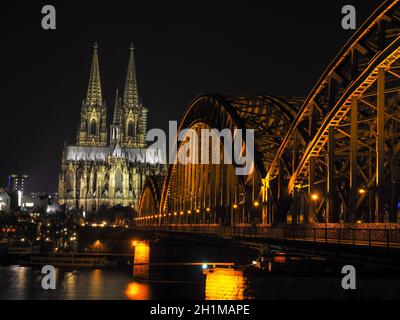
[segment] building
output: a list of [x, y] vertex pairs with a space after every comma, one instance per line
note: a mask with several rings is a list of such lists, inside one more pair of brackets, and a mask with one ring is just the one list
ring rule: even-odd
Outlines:
[[28, 194], [24, 195], [22, 202], [22, 208], [27, 211], [43, 212], [50, 213], [55, 213], [61, 210], [61, 209], [58, 203], [58, 194], [51, 194], [39, 192], [35, 192]]
[[11, 203], [10, 204], [11, 209], [15, 210], [22, 207], [22, 203], [24, 192], [26, 188], [26, 184], [28, 177], [28, 175], [22, 174], [12, 174], [9, 176], [8, 183], [8, 187], [10, 194]]
[[139, 200], [142, 187], [146, 175], [154, 175], [163, 174], [164, 170], [158, 150], [146, 150], [147, 116], [148, 109], [143, 105], [139, 96], [136, 76], [135, 59], [135, 51], [132, 45], [130, 49], [129, 60], [124, 90], [121, 98], [117, 89], [115, 101], [112, 124], [108, 128], [107, 119], [107, 108], [102, 96], [102, 90], [99, 65], [98, 48], [95, 44], [87, 94], [82, 104], [79, 127], [77, 132], [76, 145], [65, 145], [62, 157], [62, 162], [59, 177], [59, 201], [61, 205], [66, 204], [68, 208], [75, 208], [87, 211], [97, 211], [101, 208], [107, 208], [119, 205], [136, 207]]
[[0, 188], [0, 213], [3, 212], [8, 212], [10, 209], [10, 197], [8, 193], [4, 190]]
[[11, 174], [9, 177], [8, 186], [12, 193], [13, 192], [18, 191], [22, 191], [23, 193], [26, 184], [27, 178], [28, 180], [28, 175], [23, 174], [21, 175], [15, 174]]

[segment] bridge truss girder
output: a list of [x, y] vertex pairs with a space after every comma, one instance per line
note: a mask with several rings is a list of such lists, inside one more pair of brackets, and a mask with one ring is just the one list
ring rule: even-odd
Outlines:
[[[397, 222], [397, 215], [399, 199], [399, 115], [400, 83], [399, 78], [400, 38], [400, 10], [398, 1], [388, 1], [379, 8], [346, 46], [325, 73], [305, 102], [283, 142], [269, 170], [269, 176], [280, 185], [278, 193], [283, 194], [292, 201], [292, 205], [283, 215], [294, 223], [339, 222]], [[297, 137], [299, 130], [304, 130], [308, 136], [306, 143], [302, 143]], [[280, 205], [279, 199], [275, 206]]]
[[170, 165], [162, 190], [159, 211], [143, 220], [151, 224], [197, 224], [206, 223], [243, 224], [312, 223], [397, 222], [400, 202], [400, 9], [399, 0], [388, 0], [377, 10], [356, 33], [325, 72], [306, 100], [256, 96], [233, 97], [214, 95], [200, 96], [190, 105], [180, 126], [180, 130], [190, 128], [197, 130], [202, 128], [231, 129], [255, 129], [255, 168], [252, 174], [246, 177], [236, 177], [233, 173], [235, 166], [208, 165]]

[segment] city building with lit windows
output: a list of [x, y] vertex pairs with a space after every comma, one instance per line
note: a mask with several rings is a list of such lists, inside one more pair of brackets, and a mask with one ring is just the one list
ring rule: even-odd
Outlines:
[[10, 209], [10, 197], [6, 191], [0, 188], [0, 213], [4, 212], [8, 212]]
[[8, 179], [8, 187], [10, 194], [10, 208], [14, 210], [19, 209], [22, 207], [24, 192], [26, 188], [26, 184], [28, 179], [28, 175], [24, 174], [11, 174]]

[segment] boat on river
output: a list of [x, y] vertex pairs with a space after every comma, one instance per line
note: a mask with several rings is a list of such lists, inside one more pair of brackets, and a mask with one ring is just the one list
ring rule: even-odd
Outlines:
[[108, 260], [106, 257], [92, 256], [85, 256], [77, 254], [73, 254], [57, 253], [58, 254], [31, 255], [28, 260], [22, 260], [18, 261], [20, 265], [24, 266], [35, 267], [41, 267], [46, 265], [50, 265], [55, 267], [68, 268], [91, 268], [95, 269], [100, 268], [112, 267], [116, 266], [116, 262]]

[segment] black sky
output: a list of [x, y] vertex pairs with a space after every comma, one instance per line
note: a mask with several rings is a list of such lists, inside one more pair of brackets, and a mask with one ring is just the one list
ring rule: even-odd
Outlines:
[[50, 2], [57, 8], [57, 31], [45, 31], [41, 29], [41, 9], [44, 3], [16, 4], [9, 7], [2, 3], [1, 21], [2, 39], [1, 77], [3, 78], [0, 117], [1, 142], [0, 151], [0, 186], [6, 186], [8, 174], [15, 172], [30, 174], [29, 191], [56, 192], [58, 173], [64, 141], [74, 142], [82, 102], [87, 89], [93, 42], [99, 41], [100, 63], [104, 99], [107, 103], [110, 118], [112, 113], [115, 88], [123, 86], [128, 60], [128, 48], [131, 41], [136, 46], [136, 59], [139, 89], [145, 105], [149, 107], [149, 128], [167, 128], [168, 120], [179, 120], [192, 99], [202, 93], [257, 94], [284, 96], [306, 96], [327, 66], [353, 33], [341, 28], [341, 8], [348, 3], [357, 7], [359, 26], [382, 1], [310, 1], [264, 1], [262, 5], [243, 1], [238, 3], [188, 2], [183, 6], [174, 1], [161, 6], [156, 2], [148, 2], [146, 6], [136, 1], [82, 2], [74, 1]]

